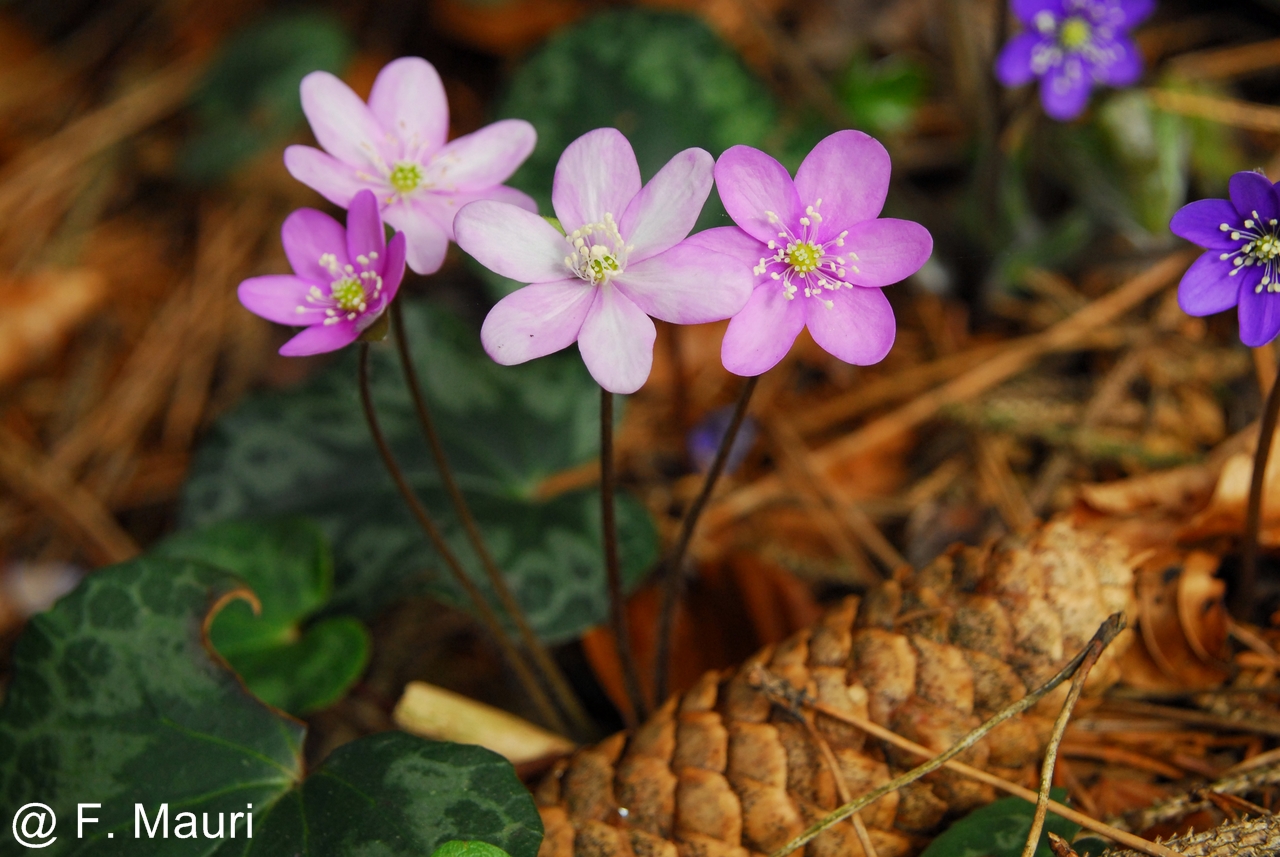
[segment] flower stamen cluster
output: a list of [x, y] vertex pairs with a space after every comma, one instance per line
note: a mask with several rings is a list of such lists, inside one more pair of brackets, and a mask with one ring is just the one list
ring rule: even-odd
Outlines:
[[1231, 252], [1223, 252], [1218, 256], [1221, 261], [1231, 260], [1233, 266], [1227, 276], [1236, 276], [1241, 270], [1258, 264], [1263, 270], [1262, 280], [1255, 286], [1254, 293], [1271, 292], [1280, 292], [1280, 282], [1277, 278], [1277, 259], [1280, 255], [1280, 237], [1277, 233], [1280, 222], [1276, 217], [1265, 220], [1253, 209], [1251, 217], [1244, 220], [1241, 228], [1234, 228], [1228, 223], [1224, 222], [1219, 225], [1219, 231], [1229, 233], [1232, 241], [1243, 241], [1243, 245]]
[[[848, 231], [843, 231], [835, 238], [826, 242], [817, 241], [818, 225], [823, 221], [819, 209], [822, 202], [820, 198], [806, 208], [804, 216], [799, 218], [800, 234], [796, 235], [784, 222], [776, 240], [767, 241], [767, 248], [775, 251], [774, 255], [761, 257], [753, 270], [757, 276], [768, 273], [770, 278], [782, 284], [784, 297], [793, 301], [802, 283], [804, 296], [815, 298], [830, 310], [834, 302], [822, 296], [824, 292], [854, 287], [844, 280], [849, 270], [858, 273], [858, 267], [831, 249], [844, 246]], [[783, 222], [775, 212], [764, 211], [769, 223], [775, 226]], [[849, 259], [858, 261], [858, 254], [848, 251]]]
[[600, 222], [588, 223], [568, 234], [565, 239], [574, 250], [564, 260], [565, 264], [578, 278], [593, 285], [603, 285], [624, 272], [629, 252], [635, 248], [627, 244], [621, 235], [612, 213], [606, 212]]
[[326, 269], [334, 279], [329, 283], [329, 294], [325, 295], [320, 286], [313, 284], [305, 296], [310, 307], [298, 305], [295, 311], [299, 314], [304, 314], [315, 308], [323, 308], [325, 314], [324, 325], [331, 326], [343, 320], [352, 321], [367, 310], [370, 302], [376, 302], [381, 296], [384, 281], [375, 264], [380, 255], [375, 251], [371, 251], [366, 255], [357, 255], [356, 260], [362, 269], [358, 272], [352, 264], [341, 265], [333, 253], [322, 254], [318, 261], [321, 267]]

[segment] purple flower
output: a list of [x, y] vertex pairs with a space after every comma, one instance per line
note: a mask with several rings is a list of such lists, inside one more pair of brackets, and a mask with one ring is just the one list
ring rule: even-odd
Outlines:
[[852, 364], [866, 365], [880, 361], [893, 345], [896, 329], [893, 312], [881, 289], [918, 271], [932, 252], [931, 234], [916, 222], [878, 217], [888, 190], [890, 159], [882, 144], [860, 131], [845, 130], [823, 139], [802, 162], [794, 181], [783, 166], [764, 152], [738, 145], [722, 154], [715, 168], [716, 183], [726, 210], [738, 226], [716, 228], [697, 234], [685, 242], [737, 257], [741, 264], [754, 266], [755, 285], [747, 304], [731, 320], [722, 345], [722, 363], [732, 372], [745, 376], [760, 375], [783, 359], [800, 331], [807, 326], [816, 343], [833, 355]]
[[1229, 181], [1230, 201], [1218, 199], [1201, 200], [1182, 207], [1170, 221], [1171, 232], [1207, 249], [1185, 273], [1179, 285], [1178, 296], [1180, 307], [1191, 316], [1206, 316], [1237, 306], [1241, 341], [1250, 348], [1264, 345], [1280, 334], [1280, 283], [1277, 260], [1280, 255], [1280, 190], [1258, 172], [1238, 172]]
[[1026, 30], [1007, 43], [997, 59], [995, 69], [998, 78], [1005, 87], [1019, 86], [1040, 78], [1040, 97], [1045, 113], [1060, 122], [1073, 119], [1083, 111], [1094, 83], [1118, 87], [1128, 86], [1137, 81], [1142, 71], [1142, 57], [1127, 32], [1155, 10], [1155, 0], [1011, 0], [1012, 10]]
[[285, 164], [292, 176], [344, 208], [358, 191], [369, 188], [376, 194], [385, 220], [408, 237], [408, 266], [420, 274], [434, 273], [442, 265], [457, 211], [468, 202], [481, 199], [502, 200], [536, 212], [536, 203], [525, 194], [501, 185], [531, 153], [537, 136], [529, 122], [512, 119], [497, 122], [447, 143], [449, 116], [444, 88], [434, 66], [422, 59], [408, 56], [389, 63], [376, 77], [367, 106], [344, 82], [327, 72], [312, 72], [301, 83], [302, 107], [323, 151], [297, 144], [285, 150]]
[[635, 155], [626, 138], [616, 129], [592, 130], [569, 145], [558, 161], [551, 196], [560, 230], [546, 219], [509, 204], [487, 201], [471, 203], [460, 212], [455, 223], [458, 245], [491, 270], [529, 285], [506, 296], [489, 312], [480, 336], [487, 353], [499, 364], [512, 365], [561, 350], [576, 341], [587, 368], [600, 386], [614, 393], [631, 393], [641, 387], [649, 375], [656, 330], [650, 316], [680, 325], [726, 319], [742, 307], [750, 291], [750, 275], [734, 260], [682, 241], [693, 226], [712, 186], [713, 158], [697, 147], [678, 153], [643, 188]]
[[313, 209], [301, 209], [291, 213], [282, 226], [282, 244], [295, 275], [272, 275], [250, 278], [241, 283], [237, 293], [242, 304], [255, 314], [284, 325], [305, 326], [304, 330], [285, 343], [278, 353], [287, 356], [302, 356], [335, 350], [353, 342], [390, 304], [400, 285], [405, 265], [406, 242], [404, 233], [397, 232], [388, 243], [373, 191], [361, 190], [350, 201], [346, 229], [328, 215]]

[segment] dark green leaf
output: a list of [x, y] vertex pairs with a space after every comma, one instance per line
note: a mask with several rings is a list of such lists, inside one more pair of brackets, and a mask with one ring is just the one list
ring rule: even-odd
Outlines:
[[180, 172], [189, 179], [202, 182], [218, 180], [249, 157], [287, 136], [303, 119], [298, 87], [305, 74], [318, 70], [340, 73], [352, 51], [352, 43], [340, 24], [327, 14], [316, 12], [294, 12], [270, 16], [233, 36], [212, 64], [193, 101], [197, 129], [180, 156]]
[[[454, 471], [497, 561], [537, 631], [550, 642], [574, 637], [606, 617], [598, 490], [585, 490], [541, 501], [534, 491], [546, 476], [589, 460], [597, 453], [599, 392], [575, 352], [555, 355], [515, 367], [498, 367], [481, 351], [475, 331], [438, 309], [409, 303], [406, 320], [417, 364]], [[317, 521], [333, 542], [337, 563], [338, 602], [369, 611], [408, 587], [425, 590], [466, 608], [467, 602], [405, 508], [370, 441], [358, 401], [353, 354], [298, 390], [252, 398], [214, 427], [197, 458], [184, 497], [184, 520], [193, 525], [265, 514], [300, 514]], [[373, 387], [384, 429], [408, 475], [457, 554], [483, 589], [488, 588], [445, 494], [424, 441], [391, 346], [374, 347]], [[657, 533], [641, 504], [621, 493], [618, 506], [624, 577], [635, 583], [657, 558]]]
[[[977, 810], [954, 824], [931, 843], [919, 857], [1019, 857], [1025, 846], [1034, 812], [1034, 805], [1019, 798], [1003, 798]], [[1035, 857], [1053, 857], [1048, 844], [1047, 832], [1052, 832], [1070, 841], [1080, 829], [1077, 825], [1049, 812]], [[1066, 789], [1056, 788], [1051, 791], [1053, 800], [1062, 801], [1066, 796]]]
[[[301, 755], [304, 727], [255, 700], [207, 651], [201, 635], [210, 608], [243, 591], [241, 583], [221, 570], [196, 562], [147, 557], [96, 572], [51, 610], [33, 618], [14, 649], [13, 678], [0, 711], [0, 790], [11, 808], [38, 801], [52, 807], [58, 817], [57, 838], [42, 854], [104, 857], [213, 855], [251, 857], [353, 857], [370, 854], [417, 857], [453, 840], [482, 840], [516, 857], [535, 857], [543, 829], [531, 797], [505, 759], [478, 747], [430, 742], [394, 731], [364, 738], [339, 748], [303, 782]], [[236, 838], [212, 839], [203, 837], [206, 812], [211, 834], [232, 823], [231, 813], [253, 813], [253, 831], [243, 817], [236, 819]], [[7, 834], [0, 841], [0, 855], [29, 854]], [[102, 804], [86, 808], [83, 840], [76, 835], [77, 803]], [[136, 825], [139, 803], [156, 838]]]
[[923, 100], [927, 86], [927, 77], [924, 67], [905, 56], [895, 55], [873, 63], [864, 54], [858, 54], [851, 62], [840, 83], [839, 93], [856, 126], [874, 135], [881, 135], [901, 131], [909, 125]]
[[455, 840], [446, 843], [437, 848], [430, 857], [509, 857], [504, 851], [484, 842]]
[[171, 536], [154, 549], [155, 556], [202, 561], [230, 571], [249, 584], [262, 606], [257, 615], [245, 601], [232, 604], [218, 614], [209, 633], [215, 647], [259, 698], [290, 713], [303, 714], [339, 700], [359, 677], [369, 660], [369, 636], [360, 623], [348, 617], [326, 618], [310, 624], [306, 621], [328, 603], [333, 590], [333, 563], [323, 535], [314, 524], [295, 518], [264, 522], [228, 522]]

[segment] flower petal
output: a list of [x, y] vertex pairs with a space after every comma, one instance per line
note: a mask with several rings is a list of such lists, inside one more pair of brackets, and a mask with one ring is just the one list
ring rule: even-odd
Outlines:
[[361, 171], [314, 147], [293, 144], [285, 149], [284, 162], [288, 171], [295, 179], [319, 193], [332, 203], [345, 208], [355, 194], [364, 189], [381, 190], [382, 184]]
[[884, 218], [857, 223], [849, 229], [844, 248], [847, 270], [845, 278], [848, 282], [865, 287], [881, 287], [899, 282], [919, 270], [931, 255], [933, 243], [930, 233], [920, 224], [910, 221], [891, 218]]
[[759, 375], [776, 365], [786, 355], [800, 331], [805, 325], [805, 310], [801, 299], [787, 300], [781, 287], [770, 281], [756, 287], [742, 310], [730, 320], [722, 345], [722, 362], [726, 369], [735, 374], [743, 376]]
[[534, 284], [517, 290], [499, 301], [486, 316], [481, 329], [481, 341], [488, 355], [501, 365], [514, 365], [561, 350], [576, 340], [595, 298], [595, 287], [576, 279]]
[[308, 327], [288, 341], [278, 350], [282, 356], [306, 356], [333, 351], [349, 345], [358, 338], [360, 331], [355, 322], [345, 320], [332, 325], [319, 324]]
[[795, 188], [802, 206], [810, 206], [821, 200], [817, 211], [823, 218], [818, 227], [818, 241], [827, 241], [851, 225], [873, 219], [879, 215], [887, 195], [891, 166], [889, 155], [879, 142], [861, 131], [843, 130], [830, 135], [818, 143], [800, 165], [795, 178]]
[[707, 250], [733, 256], [744, 262], [753, 268], [763, 256], [772, 255], [765, 245], [736, 226], [711, 228], [691, 235], [682, 244], [700, 247]]
[[1063, 64], [1048, 70], [1042, 78], [1039, 93], [1042, 105], [1047, 115], [1058, 121], [1068, 121], [1080, 115], [1087, 106], [1092, 84], [1091, 76], [1078, 58], [1068, 58]]
[[1131, 29], [1151, 15], [1155, 10], [1157, 5], [1156, 0], [1115, 0], [1114, 4], [1121, 12], [1124, 20], [1118, 25], [1124, 29]]
[[318, 285], [299, 277], [287, 275], [268, 275], [245, 279], [237, 289], [240, 302], [246, 309], [263, 318], [276, 323], [295, 326], [315, 324], [321, 322], [325, 317], [323, 308], [310, 305], [306, 299], [311, 289]]
[[281, 232], [284, 251], [295, 273], [304, 279], [320, 283], [328, 283], [334, 278], [329, 268], [320, 264], [321, 257], [331, 253], [340, 267], [348, 263], [346, 234], [344, 228], [332, 217], [315, 209], [305, 208], [293, 211], [284, 221]]
[[1036, 16], [1042, 12], [1049, 12], [1055, 20], [1064, 17], [1064, 5], [1063, 0], [1011, 0], [1011, 10], [1017, 18], [1030, 28], [1034, 28]]
[[1255, 212], [1264, 222], [1280, 217], [1280, 202], [1277, 198], [1276, 189], [1266, 177], [1256, 172], [1237, 172], [1229, 179], [1229, 195], [1234, 206], [1241, 218], [1252, 218]]
[[1192, 316], [1205, 316], [1226, 310], [1237, 304], [1240, 293], [1241, 275], [1231, 277], [1232, 262], [1220, 260], [1218, 250], [1212, 250], [1201, 255], [1189, 268], [1180, 281], [1178, 288], [1178, 302], [1183, 311]]
[[892, 347], [896, 332], [896, 324], [892, 309], [881, 289], [856, 287], [826, 293], [827, 299], [831, 301], [831, 308], [819, 300], [805, 299], [807, 326], [816, 343], [832, 355], [853, 365], [869, 365], [881, 361]]
[[650, 316], [676, 324], [697, 324], [729, 318], [743, 308], [751, 293], [754, 277], [749, 263], [741, 259], [713, 252], [682, 242], [667, 251], [638, 263], [630, 264], [614, 282], [634, 303]]
[[370, 94], [368, 107], [382, 127], [398, 136], [404, 147], [396, 156], [412, 160], [417, 156], [428, 156], [441, 148], [447, 140], [449, 112], [445, 91], [438, 73], [430, 63], [420, 57], [403, 57], [390, 62], [377, 75]]
[[630, 394], [639, 389], [647, 379], [651, 371], [656, 330], [652, 320], [624, 294], [610, 283], [596, 288], [596, 295], [578, 336], [578, 347], [589, 372], [601, 387], [616, 394]]
[[1170, 229], [1173, 234], [1206, 248], [1219, 249], [1234, 249], [1240, 242], [1231, 240], [1230, 231], [1222, 231], [1220, 227], [1224, 223], [1232, 227], [1240, 226], [1241, 219], [1233, 205], [1225, 199], [1206, 199], [1187, 204], [1174, 214], [1170, 222]]
[[[1247, 347], [1258, 347], [1273, 341], [1280, 332], [1280, 295], [1268, 291], [1264, 288], [1260, 293], [1254, 289], [1260, 280], [1260, 271], [1253, 276], [1253, 281], [1246, 280], [1241, 283], [1238, 309], [1239, 331], [1241, 340]], [[1239, 277], [1244, 278], [1245, 271]]]
[[1133, 85], [1141, 77], [1144, 65], [1141, 53], [1134, 42], [1126, 36], [1118, 35], [1110, 39], [1098, 39], [1094, 45], [1105, 59], [1094, 62], [1093, 75], [1096, 82], [1115, 87], [1125, 87]]
[[349, 260], [354, 263], [361, 254], [370, 259], [370, 253], [375, 253], [381, 258], [386, 252], [386, 233], [379, 213], [377, 201], [372, 191], [363, 190], [352, 199], [348, 209], [346, 241]]
[[380, 125], [367, 105], [342, 81], [328, 72], [316, 71], [305, 76], [301, 83], [301, 100], [303, 109], [317, 140], [325, 151], [346, 164], [380, 174], [388, 161], [393, 160], [397, 154], [390, 151], [387, 133]]
[[504, 276], [527, 283], [552, 282], [566, 279], [571, 273], [564, 260], [571, 250], [564, 237], [549, 223], [541, 217], [510, 204], [483, 200], [468, 204], [458, 214], [454, 222], [458, 245], [487, 268]]
[[382, 302], [384, 306], [393, 300], [402, 281], [406, 263], [407, 241], [404, 232], [397, 232], [387, 244], [385, 258], [381, 269], [383, 281], [382, 294]]
[[607, 212], [619, 219], [632, 199], [641, 189], [640, 172], [632, 147], [620, 131], [612, 128], [602, 128], [588, 132], [571, 143], [562, 153], [555, 171], [552, 194], [553, 209], [566, 232], [572, 232], [587, 223], [600, 222]]
[[383, 220], [395, 229], [405, 234], [407, 243], [406, 254], [408, 266], [417, 273], [426, 275], [436, 272], [443, 264], [447, 250], [449, 239], [447, 232], [415, 198], [397, 202], [386, 207], [382, 213]]
[[1034, 78], [1032, 67], [1032, 57], [1034, 49], [1044, 39], [1039, 34], [1024, 32], [1011, 39], [1000, 52], [995, 65], [995, 74], [1000, 83], [1007, 88], [1026, 84]]
[[738, 144], [724, 152], [717, 161], [714, 173], [717, 189], [727, 212], [737, 225], [754, 238], [766, 243], [778, 237], [779, 227], [770, 221], [766, 212], [773, 212], [784, 224], [795, 227], [802, 210], [799, 196], [789, 173], [776, 159], [754, 148]]
[[530, 123], [517, 119], [509, 119], [494, 123], [450, 142], [430, 160], [427, 166], [426, 179], [432, 186], [446, 193], [461, 191], [480, 191], [500, 184], [512, 175], [530, 154], [536, 143], [536, 132]]
[[694, 225], [709, 195], [713, 181], [714, 158], [703, 149], [689, 148], [675, 155], [644, 187], [631, 201], [619, 221], [620, 233], [631, 247], [629, 258], [632, 262], [642, 261], [673, 247], [686, 237]]

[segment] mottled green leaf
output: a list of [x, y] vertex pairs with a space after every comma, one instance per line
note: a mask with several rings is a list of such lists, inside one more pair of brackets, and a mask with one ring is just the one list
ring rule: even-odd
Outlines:
[[370, 645], [367, 632], [357, 620], [349, 617], [332, 617], [309, 621], [312, 615], [327, 605], [333, 591], [333, 563], [324, 536], [316, 526], [302, 519], [289, 518], [272, 521], [228, 522], [172, 535], [154, 549], [153, 555], [206, 562], [232, 572], [248, 584], [261, 604], [257, 614], [247, 602], [235, 602], [218, 613], [209, 635], [215, 647], [259, 698], [292, 714], [303, 714], [339, 700], [359, 677], [368, 662]]
[[187, 178], [202, 182], [218, 180], [249, 157], [287, 136], [303, 119], [298, 92], [302, 77], [315, 70], [339, 73], [352, 53], [352, 42], [338, 21], [325, 13], [311, 11], [273, 14], [235, 34], [221, 49], [193, 98], [195, 130], [179, 157], [179, 171]]
[[[537, 631], [550, 642], [572, 638], [606, 617], [598, 490], [583, 490], [542, 501], [534, 491], [546, 476], [589, 460], [597, 453], [599, 392], [575, 352], [555, 355], [515, 367], [497, 366], [481, 351], [475, 331], [439, 309], [410, 303], [405, 314], [417, 365], [454, 471], [495, 557]], [[315, 379], [295, 390], [253, 397], [214, 426], [196, 460], [184, 497], [183, 519], [190, 525], [268, 514], [301, 514], [317, 522], [332, 541], [337, 565], [336, 602], [369, 611], [408, 589], [429, 592], [465, 608], [468, 604], [401, 501], [373, 446], [359, 406], [352, 353]], [[442, 487], [419, 427], [391, 344], [374, 347], [373, 387], [383, 427], [410, 478], [455, 551], [483, 589], [488, 587]], [[657, 534], [643, 506], [625, 494], [619, 494], [618, 513], [624, 576], [635, 583], [657, 558]]]
[[[1025, 847], [1034, 811], [1034, 805], [1019, 798], [1010, 797], [1002, 799], [976, 810], [954, 824], [930, 843], [920, 857], [1019, 857]], [[1052, 832], [1070, 841], [1079, 830], [1079, 826], [1049, 812], [1034, 857], [1054, 857], [1049, 847], [1047, 833]], [[1066, 789], [1056, 788], [1051, 793], [1053, 800], [1062, 801], [1066, 796]]]
[[[201, 634], [210, 609], [243, 591], [243, 585], [222, 570], [196, 562], [148, 557], [96, 572], [51, 610], [33, 618], [14, 649], [12, 681], [0, 712], [0, 791], [11, 810], [36, 801], [50, 806], [57, 815], [56, 839], [39, 853], [50, 855], [177, 857], [212, 855], [327, 857], [419, 857], [452, 840], [481, 840], [516, 857], [536, 857], [543, 827], [531, 797], [505, 759], [480, 747], [431, 742], [398, 732], [384, 733], [343, 745], [303, 781], [301, 754], [304, 726], [256, 701], [225, 667], [211, 657]], [[6, 832], [0, 839], [0, 856], [30, 853]], [[77, 804], [99, 804], [84, 809], [83, 839], [78, 835]]]

